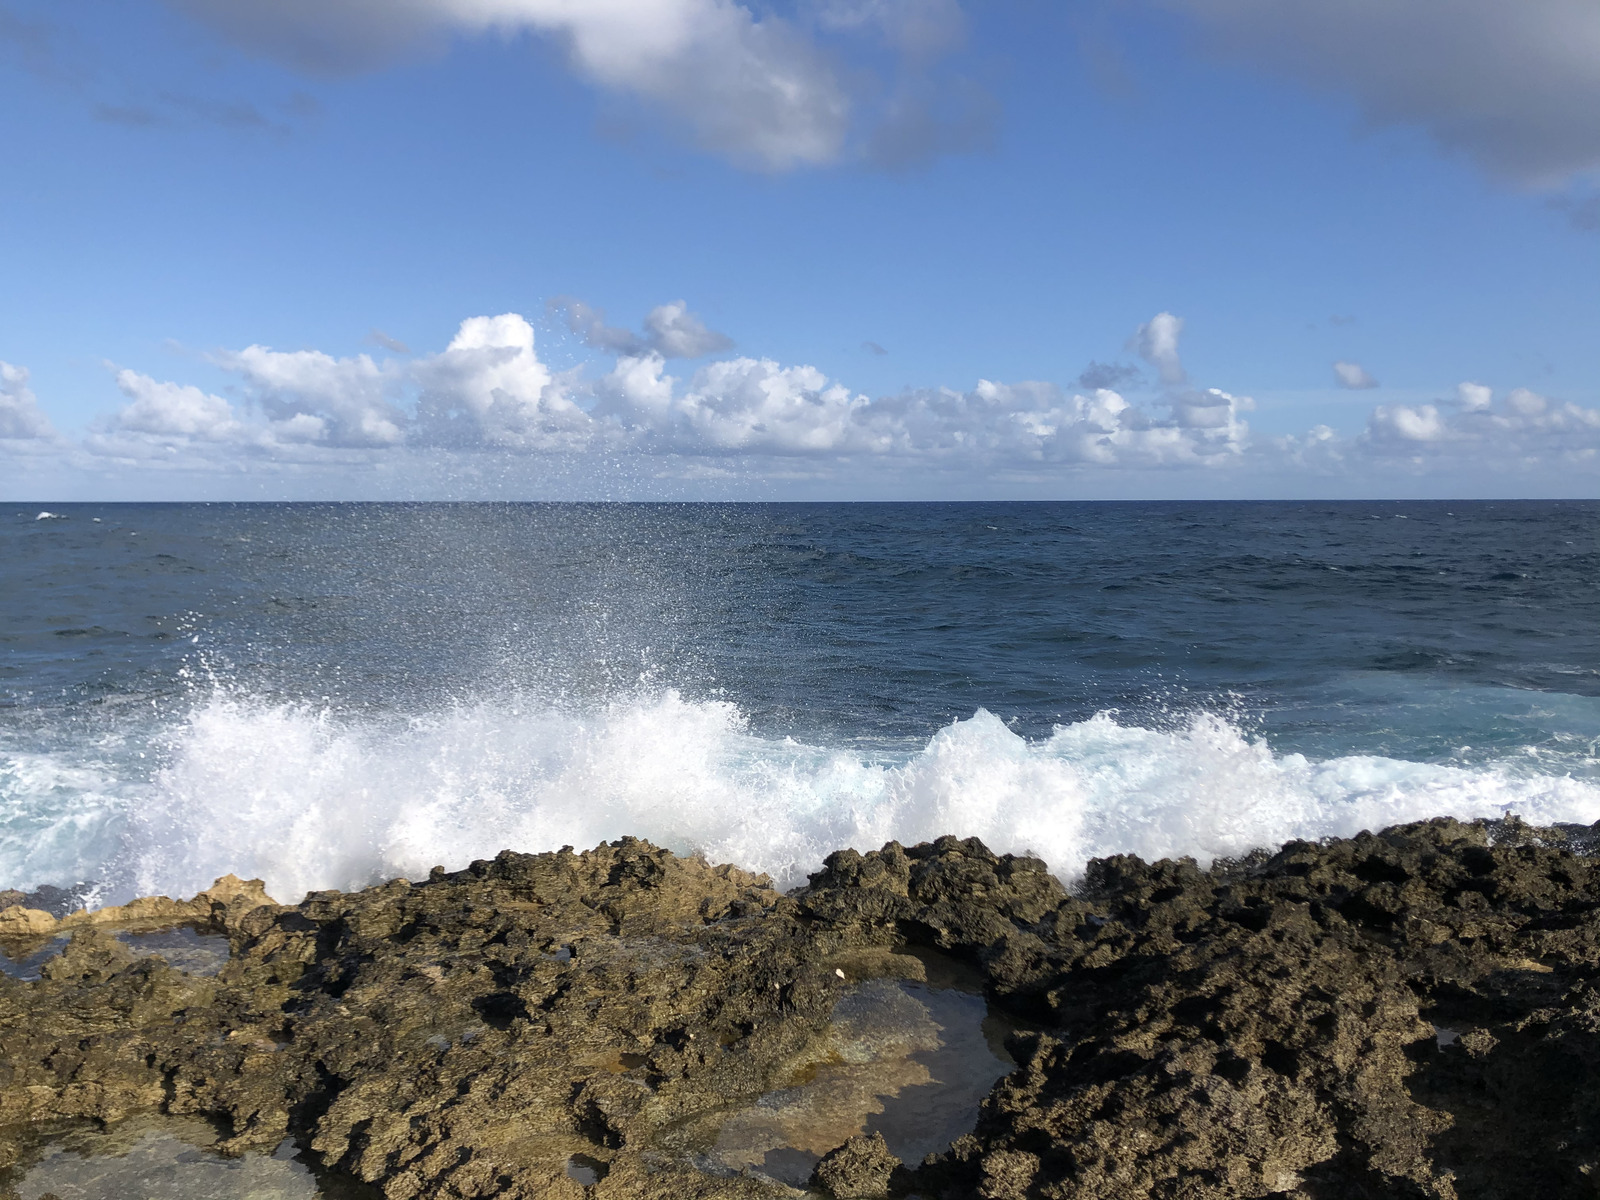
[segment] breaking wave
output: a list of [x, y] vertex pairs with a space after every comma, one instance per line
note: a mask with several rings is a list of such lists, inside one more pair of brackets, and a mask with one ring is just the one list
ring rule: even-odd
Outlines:
[[1068, 880], [1093, 856], [1130, 851], [1148, 858], [1185, 854], [1205, 861], [1298, 837], [1341, 835], [1440, 814], [1467, 818], [1515, 813], [1535, 823], [1600, 820], [1600, 785], [1515, 760], [1466, 767], [1364, 755], [1317, 759], [1275, 751], [1223, 717], [1201, 712], [1171, 729], [1140, 728], [1105, 713], [1028, 740], [987, 710], [949, 724], [922, 743], [821, 745], [757, 734], [734, 703], [692, 700], [670, 690], [581, 711], [509, 698], [403, 718], [257, 700], [218, 689], [177, 722], [102, 740], [92, 758], [72, 763], [37, 754], [0, 757], [0, 880], [62, 883], [97, 877], [105, 902], [140, 893], [191, 894], [224, 872], [261, 877], [282, 901], [314, 889], [355, 887], [394, 874], [417, 878], [437, 864], [453, 869], [507, 847], [528, 851], [590, 846], [627, 834], [770, 873], [781, 887], [800, 883], [832, 849], [918, 841], [947, 833], [979, 837], [997, 851], [1033, 851]]

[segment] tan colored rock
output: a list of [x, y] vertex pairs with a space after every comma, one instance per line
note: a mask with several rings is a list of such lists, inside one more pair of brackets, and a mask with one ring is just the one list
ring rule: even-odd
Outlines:
[[49, 913], [42, 910], [25, 908], [15, 904], [0, 911], [0, 936], [24, 937], [49, 935], [57, 930], [58, 920]]
[[[192, 902], [230, 929], [233, 958], [221, 976], [200, 979], [139, 958], [101, 928], [82, 928], [37, 982], [0, 981], [0, 1165], [27, 1123], [154, 1109], [226, 1121], [230, 1149], [273, 1148], [286, 1129], [331, 1169], [375, 1184], [388, 1199], [750, 1200], [789, 1194], [759, 1174], [703, 1173], [696, 1163], [734, 1111], [748, 1111], [817, 1055], [839, 991], [871, 973], [916, 978], [904, 944], [953, 956], [982, 974], [989, 998], [1036, 1029], [1007, 1039], [1017, 1067], [990, 1091], [971, 1134], [919, 1165], [889, 1166], [888, 1189], [944, 1200], [1265, 1200], [1269, 1198], [1594, 1196], [1600, 1138], [1600, 860], [1543, 830], [1438, 820], [1284, 849], [1203, 870], [1193, 861], [1096, 860], [1070, 895], [1035, 859], [994, 855], [973, 839], [834, 854], [805, 890], [779, 897], [762, 880], [624, 839], [585, 853], [503, 854], [460, 871], [272, 907], [259, 886], [225, 878]], [[877, 1193], [886, 1159], [863, 1140], [830, 1154], [834, 1192]], [[605, 1166], [587, 1185], [566, 1172], [569, 1156]], [[1437, 1043], [1440, 1028], [1462, 1029], [1457, 1045]]]
[[267, 894], [261, 879], [246, 880], [230, 874], [217, 879], [211, 886], [187, 901], [162, 896], [140, 897], [123, 904], [90, 910], [81, 908], [58, 919], [46, 911], [14, 905], [0, 910], [0, 937], [27, 937], [48, 936], [75, 928], [140, 925], [145, 926], [193, 921], [216, 924], [231, 929], [247, 913], [264, 906], [277, 907], [277, 902]]
[[209, 916], [209, 907], [203, 909], [192, 902], [179, 901], [163, 896], [137, 898], [121, 906], [110, 906], [93, 910], [79, 910], [64, 917], [60, 923], [64, 927], [87, 925], [104, 926], [123, 924], [177, 922], [194, 919], [198, 916]]
[[277, 904], [264, 890], [264, 883], [261, 879], [243, 880], [231, 873], [215, 880], [211, 887], [199, 893], [194, 900], [232, 905], [241, 901], [252, 905]]
[[209, 920], [232, 933], [245, 916], [259, 909], [280, 907], [276, 901], [266, 893], [261, 879], [243, 880], [230, 873], [216, 880], [211, 887], [198, 894], [193, 902], [196, 906], [205, 905]]

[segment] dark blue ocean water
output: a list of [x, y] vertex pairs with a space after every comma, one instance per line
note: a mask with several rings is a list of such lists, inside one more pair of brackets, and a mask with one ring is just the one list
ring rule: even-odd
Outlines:
[[106, 895], [198, 888], [224, 870], [261, 874], [282, 893], [461, 863], [508, 845], [534, 850], [631, 833], [770, 870], [793, 883], [830, 848], [954, 832], [1041, 853], [1067, 876], [1096, 852], [1227, 854], [1290, 836], [1337, 833], [1422, 815], [1521, 813], [1534, 820], [1600, 820], [1600, 502], [714, 505], [12, 505], [0, 515], [0, 887], [97, 880]]

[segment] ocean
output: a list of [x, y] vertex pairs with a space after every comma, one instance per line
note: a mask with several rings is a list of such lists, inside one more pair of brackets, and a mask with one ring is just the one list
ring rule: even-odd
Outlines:
[[1217, 857], [1437, 815], [1590, 823], [1600, 820], [1600, 502], [1405, 502], [1313, 503], [521, 504], [9, 504], [0, 509], [0, 888], [71, 887], [92, 904], [152, 893], [189, 896], [223, 872], [262, 877], [279, 901], [516, 850], [584, 848], [628, 833], [800, 884], [830, 850], [954, 834], [1042, 857], [1068, 882], [1096, 855]]

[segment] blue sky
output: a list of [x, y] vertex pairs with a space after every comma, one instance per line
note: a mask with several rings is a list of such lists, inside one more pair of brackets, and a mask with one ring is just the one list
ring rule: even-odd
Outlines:
[[0, 495], [15, 498], [418, 496], [908, 497], [971, 496], [1595, 495], [1600, 477], [1600, 10], [1589, 0], [1457, 0], [1446, 25], [1434, 0], [1083, 0], [1079, 3], [933, 0], [383, 0], [97, 0], [76, 5], [0, 0]]

